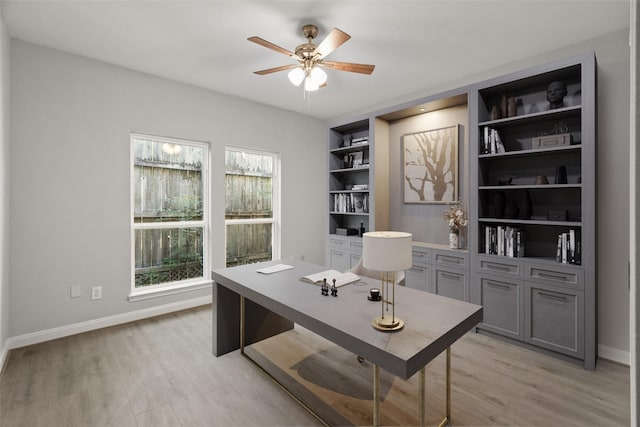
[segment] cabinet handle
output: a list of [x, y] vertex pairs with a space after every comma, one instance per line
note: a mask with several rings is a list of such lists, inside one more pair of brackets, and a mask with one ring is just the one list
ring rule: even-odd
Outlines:
[[487, 263], [486, 265], [488, 269], [502, 271], [508, 272], [510, 271], [509, 267], [502, 266], [494, 264]]
[[491, 287], [500, 289], [509, 291], [512, 288], [508, 285], [506, 285], [493, 282], [487, 282], [487, 285]]
[[419, 271], [420, 272], [424, 272], [424, 269], [416, 267], [411, 267], [411, 270]]
[[564, 276], [552, 274], [541, 272], [539, 272], [538, 275], [539, 277], [544, 278], [558, 280], [567, 281], [567, 278]]
[[562, 296], [554, 294], [546, 293], [547, 292], [538, 291], [538, 295], [542, 297], [559, 301], [566, 302], [568, 301], [566, 296]]
[[420, 253], [414, 253], [413, 256], [415, 257], [424, 258], [424, 254]]
[[451, 257], [447, 256], [441, 256], [441, 259], [446, 262], [451, 263], [457, 264], [461, 264], [461, 262], [460, 258]]
[[460, 275], [451, 273], [447, 273], [443, 272], [444, 273], [441, 273], [443, 277], [451, 279], [458, 280], [463, 276]]
[[340, 252], [334, 252], [333, 255], [343, 256], [344, 254]]

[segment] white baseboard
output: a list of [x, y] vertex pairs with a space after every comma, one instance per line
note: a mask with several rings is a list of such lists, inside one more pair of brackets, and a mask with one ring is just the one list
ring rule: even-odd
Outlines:
[[212, 302], [212, 295], [201, 297], [134, 311], [87, 321], [36, 332], [8, 338], [3, 350], [1, 362], [3, 361], [8, 351], [9, 350], [81, 333], [152, 317], [209, 304]]
[[625, 351], [602, 345], [598, 345], [598, 357], [613, 361], [622, 364], [629, 366], [630, 364], [630, 353]]

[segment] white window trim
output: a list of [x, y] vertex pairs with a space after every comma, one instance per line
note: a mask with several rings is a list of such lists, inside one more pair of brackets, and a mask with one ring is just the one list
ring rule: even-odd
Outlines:
[[272, 239], [272, 256], [274, 260], [281, 259], [281, 207], [280, 203], [281, 187], [280, 173], [281, 167], [281, 159], [278, 153], [270, 151], [234, 146], [227, 146], [224, 151], [234, 151], [243, 152], [260, 155], [271, 155], [273, 159], [272, 192], [272, 210], [273, 214], [271, 218], [232, 219], [225, 219], [225, 249], [226, 247], [226, 233], [227, 225], [258, 224], [272, 224], [273, 228]]
[[[206, 142], [164, 137], [134, 132], [130, 136], [130, 225], [131, 230], [130, 243], [131, 266], [130, 271], [130, 292], [128, 298], [130, 302], [140, 301], [163, 296], [209, 288], [212, 284], [212, 280], [208, 277], [211, 270], [210, 225], [210, 183], [209, 170], [211, 151], [210, 144]], [[188, 145], [202, 147], [205, 151], [202, 168], [203, 215], [201, 221], [179, 221], [155, 223], [135, 223], [134, 218], [134, 157], [133, 146], [135, 138], [146, 139], [173, 144]], [[184, 228], [187, 227], [203, 227], [203, 277], [155, 285], [147, 286], [139, 289], [135, 287], [135, 229], [172, 228]]]

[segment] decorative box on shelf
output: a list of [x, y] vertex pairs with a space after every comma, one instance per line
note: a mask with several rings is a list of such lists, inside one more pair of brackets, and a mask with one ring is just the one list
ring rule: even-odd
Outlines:
[[358, 230], [354, 228], [336, 228], [336, 234], [339, 235], [343, 236], [358, 235]]
[[533, 137], [532, 140], [532, 149], [539, 149], [570, 145], [572, 141], [572, 136], [569, 132], [564, 134], [556, 134], [543, 136]]

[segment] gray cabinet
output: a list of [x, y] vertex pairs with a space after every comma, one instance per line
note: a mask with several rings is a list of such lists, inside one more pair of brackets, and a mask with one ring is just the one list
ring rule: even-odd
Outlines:
[[[597, 262], [596, 247], [596, 131], [596, 62], [592, 52], [480, 82], [470, 94], [470, 160], [469, 241], [471, 261], [471, 302], [484, 305], [484, 318], [478, 329], [576, 358], [587, 368], [594, 370], [597, 356], [596, 325], [597, 302], [595, 266]], [[547, 87], [553, 82], [561, 82], [568, 90], [560, 105], [551, 105], [547, 100]], [[517, 108], [504, 111], [501, 107], [510, 97]]]
[[479, 285], [474, 287], [472, 301], [478, 301], [483, 307], [483, 320], [480, 327], [486, 330], [516, 339], [524, 339], [524, 281], [505, 277], [480, 274], [476, 276], [479, 281]]
[[527, 282], [525, 299], [526, 341], [532, 344], [579, 358], [584, 358], [584, 300], [583, 292]]
[[362, 255], [362, 238], [355, 236], [348, 236], [330, 235], [328, 242], [328, 263], [331, 268], [340, 271], [345, 271], [354, 267], [359, 261]]
[[469, 301], [469, 270], [468, 263], [469, 257], [467, 251], [446, 249], [445, 245], [419, 243], [413, 247], [413, 264], [411, 268], [405, 271], [406, 277], [405, 286], [464, 301]]
[[405, 286], [424, 291], [430, 291], [431, 265], [431, 249], [426, 247], [420, 247], [414, 246], [412, 252], [412, 267], [405, 271]]
[[432, 279], [431, 292], [440, 295], [464, 301], [470, 301], [469, 288], [468, 253], [455, 250], [450, 250], [438, 249], [433, 251], [432, 258]]

